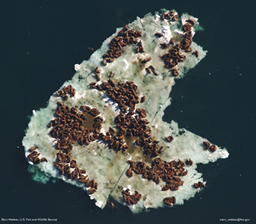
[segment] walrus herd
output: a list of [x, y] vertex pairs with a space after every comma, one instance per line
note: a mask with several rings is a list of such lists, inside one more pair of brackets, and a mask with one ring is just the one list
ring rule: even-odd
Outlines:
[[[30, 161], [34, 164], [38, 164], [42, 162], [48, 162], [46, 158], [45, 157], [39, 158], [40, 154], [38, 149], [38, 146], [33, 146], [27, 151], [31, 152], [28, 156], [29, 161]], [[34, 151], [37, 149], [38, 151]]]
[[[187, 175], [188, 171], [185, 167], [192, 166], [193, 162], [190, 158], [184, 162], [181, 160], [164, 161], [160, 158], [155, 158], [164, 151], [164, 147], [159, 145], [160, 141], [153, 138], [150, 123], [146, 118], [147, 114], [146, 110], [137, 107], [147, 100], [145, 95], [140, 97], [138, 92], [139, 88], [133, 81], [120, 82], [114, 82], [111, 78], [115, 75], [111, 72], [108, 76], [109, 80], [103, 80], [106, 75], [102, 74], [100, 68], [96, 67], [93, 74], [97, 82], [88, 83], [90, 87], [99, 91], [104, 91], [107, 97], [118, 104], [120, 112], [115, 118], [115, 122], [116, 128], [112, 127], [104, 134], [102, 131], [102, 124], [104, 120], [99, 110], [88, 105], [83, 105], [78, 109], [74, 107], [70, 108], [63, 103], [59, 101], [54, 114], [55, 118], [49, 122], [48, 126], [49, 130], [49, 135], [57, 140], [55, 146], [57, 151], [54, 165], [60, 175], [78, 182], [84, 184], [87, 189], [88, 194], [93, 194], [98, 190], [98, 185], [93, 177], [88, 177], [85, 169], [80, 169], [76, 161], [71, 158], [71, 151], [75, 143], [85, 146], [95, 141], [101, 141], [115, 151], [127, 151], [128, 147], [126, 140], [128, 138], [137, 137], [134, 144], [142, 148], [145, 155], [153, 160], [151, 166], [142, 161], [137, 161], [129, 160], [130, 167], [128, 168], [126, 174], [131, 179], [134, 173], [141, 175], [141, 177], [159, 184], [164, 182], [165, 186], [161, 187], [161, 191], [177, 191], [183, 184], [182, 176]], [[167, 52], [161, 56], [166, 68], [170, 69], [172, 76], [178, 76], [179, 74], [176, 66], [181, 62], [185, 61], [186, 57], [184, 53], [190, 52], [198, 58], [200, 53], [191, 49], [192, 39], [192, 28], [195, 24], [194, 19], [188, 18], [182, 28], [184, 34], [181, 42], [175, 44], [172, 37], [168, 43], [160, 43], [161, 49], [166, 49]], [[130, 30], [127, 24], [109, 43], [109, 48], [106, 53], [102, 56], [101, 66], [106, 66], [121, 56], [124, 51], [126, 45], [135, 45], [135, 53], [145, 53], [144, 43], [140, 38], [144, 34], [140, 31]], [[136, 204], [141, 200], [142, 196], [139, 192], [135, 191], [135, 194], [131, 194], [129, 189], [121, 191], [123, 195], [122, 199], [128, 206]], [[55, 97], [60, 97], [64, 101], [75, 96], [76, 90], [70, 85], [55, 93]], [[29, 149], [28, 159], [35, 164], [42, 162], [47, 162], [46, 158], [39, 158], [40, 154], [37, 146], [34, 146]], [[151, 61], [151, 57], [147, 57], [140, 62], [145, 65], [145, 69], [147, 73], [152, 73], [156, 76], [159, 75], [153, 65], [150, 65]], [[161, 20], [177, 21], [178, 17], [174, 10], [161, 14]], [[176, 203], [176, 198], [172, 196], [164, 198], [163, 203], [168, 206], [174, 206]], [[204, 140], [203, 144], [205, 149], [215, 153], [217, 146], [211, 144]], [[190, 186], [196, 188], [205, 187], [205, 184], [200, 181]], [[93, 117], [93, 122], [92, 127], [88, 127], [87, 118], [89, 114]], [[163, 136], [163, 139], [170, 144], [175, 139], [171, 136]], [[157, 32], [153, 34], [157, 38], [161, 38], [164, 34]]]
[[145, 162], [140, 161], [136, 163], [135, 161], [129, 160], [130, 167], [127, 172], [128, 177], [132, 177], [132, 171], [136, 173], [137, 174], [142, 174], [142, 178], [143, 178], [154, 181], [157, 184], [161, 183], [160, 182], [160, 178], [161, 179], [167, 184], [163, 187], [162, 186], [162, 191], [166, 191], [170, 189], [170, 190], [175, 191], [179, 189], [179, 186], [182, 186], [184, 182], [179, 176], [183, 176], [187, 175], [187, 170], [184, 169], [185, 164], [184, 162], [180, 160], [177, 163], [175, 160], [168, 162], [164, 161], [163, 162], [161, 158], [157, 158], [153, 160], [152, 165], [151, 167], [147, 166]]

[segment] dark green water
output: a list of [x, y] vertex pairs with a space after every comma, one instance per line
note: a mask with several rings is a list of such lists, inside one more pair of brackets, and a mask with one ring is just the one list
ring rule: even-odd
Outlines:
[[[0, 218], [56, 218], [58, 223], [162, 223], [222, 223], [221, 219], [241, 218], [250, 219], [250, 223], [256, 223], [255, 206], [255, 133], [256, 108], [255, 103], [256, 90], [255, 61], [255, 6], [247, 1], [175, 1], [160, 0], [156, 1], [97, 1], [93, 2], [83, 1], [0, 1], [0, 50], [1, 64], [0, 68], [1, 82], [1, 147]], [[74, 73], [73, 65], [89, 58], [88, 47], [99, 48], [104, 40], [114, 32], [116, 28], [124, 25], [127, 20], [133, 21], [138, 16], [143, 17], [146, 13], [160, 10], [161, 8], [174, 9], [180, 14], [186, 12], [198, 18], [205, 31], [197, 31], [194, 41], [208, 50], [207, 56], [193, 69], [189, 71], [184, 79], [178, 80], [171, 93], [172, 103], [163, 118], [168, 121], [175, 120], [179, 125], [228, 149], [230, 156], [227, 160], [220, 160], [213, 164], [199, 166], [198, 170], [202, 171], [208, 187], [181, 206], [177, 206], [172, 209], [164, 208], [134, 215], [125, 206], [112, 210], [108, 208], [102, 210], [96, 207], [83, 190], [60, 181], [54, 183], [40, 184], [32, 180], [21, 144], [32, 110], [45, 107], [50, 95], [66, 80], [71, 79]]]

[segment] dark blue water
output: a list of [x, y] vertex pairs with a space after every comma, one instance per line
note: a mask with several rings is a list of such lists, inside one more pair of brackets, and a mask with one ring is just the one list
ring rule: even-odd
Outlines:
[[[222, 223], [221, 219], [241, 218], [250, 219], [250, 223], [256, 223], [255, 206], [255, 126], [256, 113], [255, 98], [256, 94], [255, 51], [255, 5], [239, 1], [172, 1], [163, 0], [155, 1], [99, 1], [95, 2], [81, 1], [0, 1], [0, 14], [1, 100], [1, 163], [0, 218], [56, 218], [58, 223], [161, 223]], [[124, 25], [127, 20], [133, 21], [138, 16], [143, 17], [146, 13], [160, 10], [161, 8], [176, 9], [180, 15], [185, 12], [197, 17], [204, 30], [197, 33], [193, 40], [208, 50], [207, 56], [193, 69], [189, 71], [184, 79], [178, 80], [171, 93], [172, 105], [166, 109], [164, 119], [168, 121], [175, 120], [179, 125], [229, 150], [231, 156], [226, 160], [220, 160], [213, 164], [200, 165], [198, 169], [207, 181], [207, 187], [183, 205], [170, 209], [164, 208], [134, 215], [125, 206], [114, 209], [106, 208], [102, 210], [96, 207], [83, 190], [60, 181], [54, 183], [40, 184], [32, 180], [21, 142], [33, 109], [38, 109], [46, 106], [49, 96], [74, 74], [73, 65], [89, 58], [88, 47], [99, 48], [104, 40], [114, 32], [116, 28]]]

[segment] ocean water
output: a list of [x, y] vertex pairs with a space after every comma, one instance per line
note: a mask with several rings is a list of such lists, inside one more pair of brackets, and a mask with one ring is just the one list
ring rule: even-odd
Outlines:
[[[139, 1], [122, 2], [118, 1], [89, 3], [82, 1], [74, 3], [63, 1], [53, 3], [44, 1], [20, 3], [13, 1], [0, 1], [1, 50], [2, 104], [2, 123], [1, 127], [2, 145], [1, 163], [2, 167], [1, 180], [1, 196], [0, 219], [13, 218], [22, 219], [43, 218], [57, 219], [57, 223], [139, 223], [143, 222], [152, 223], [159, 222], [187, 223], [191, 222], [204, 223], [220, 223], [225, 219], [240, 218], [255, 223], [254, 205], [255, 195], [254, 166], [255, 154], [254, 145], [255, 106], [254, 99], [255, 95], [254, 42], [254, 14], [253, 5], [233, 2], [228, 3], [196, 1], [184, 3], [165, 1], [149, 1], [145, 4]], [[98, 209], [83, 190], [60, 181], [50, 180], [46, 185], [33, 181], [28, 169], [29, 165], [24, 157], [24, 151], [21, 142], [33, 109], [45, 107], [50, 95], [75, 73], [73, 65], [89, 58], [88, 47], [99, 48], [102, 42], [114, 32], [116, 28], [125, 25], [127, 20], [133, 21], [138, 16], [142, 17], [149, 12], [154, 13], [162, 8], [175, 9], [181, 14], [186, 12], [198, 18], [205, 31], [198, 31], [193, 39], [208, 51], [207, 56], [182, 79], [177, 81], [171, 93], [172, 105], [166, 109], [164, 119], [169, 122], [173, 120], [186, 129], [228, 149], [230, 156], [227, 160], [223, 160], [197, 167], [207, 181], [207, 187], [183, 205], [172, 208], [154, 209], [144, 213], [132, 214], [127, 207], [119, 206], [113, 208]]]

